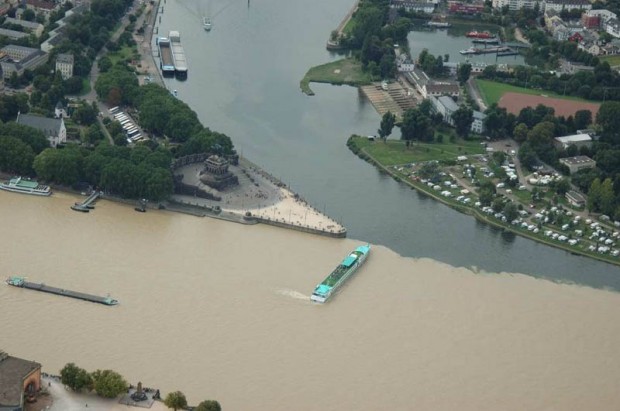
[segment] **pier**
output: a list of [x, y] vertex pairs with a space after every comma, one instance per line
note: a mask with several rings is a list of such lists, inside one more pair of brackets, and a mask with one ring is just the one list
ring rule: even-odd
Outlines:
[[71, 207], [72, 210], [77, 211], [84, 212], [88, 212], [92, 209], [94, 209], [94, 204], [98, 198], [102, 195], [102, 191], [93, 191], [86, 200], [85, 200], [81, 203], [76, 203], [72, 206]]
[[103, 297], [59, 288], [45, 285], [44, 283], [36, 283], [25, 281], [24, 277], [9, 277], [6, 281], [8, 285], [14, 286], [16, 287], [29, 289], [72, 298], [108, 305], [117, 305], [118, 301], [110, 297]]

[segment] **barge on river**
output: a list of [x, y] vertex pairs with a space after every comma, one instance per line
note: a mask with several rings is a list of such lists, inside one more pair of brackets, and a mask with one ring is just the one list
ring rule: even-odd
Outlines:
[[311, 300], [316, 302], [323, 303], [327, 301], [331, 296], [365, 261], [369, 253], [371, 248], [369, 244], [358, 247], [347, 256], [323, 281], [317, 285], [311, 297]]
[[2, 190], [33, 195], [43, 196], [47, 196], [51, 195], [51, 191], [49, 186], [39, 184], [38, 182], [31, 180], [24, 179], [21, 177], [15, 177], [6, 182], [0, 182], [0, 189]]
[[34, 283], [25, 281], [24, 277], [12, 276], [6, 280], [7, 285], [34, 290], [83, 300], [102, 304], [110, 306], [118, 304], [118, 300], [108, 297], [102, 297], [74, 291], [49, 286], [42, 283]]
[[172, 51], [170, 43], [170, 39], [165, 37], [158, 37], [157, 40], [157, 44], [159, 48], [160, 58], [160, 67], [164, 75], [174, 75], [175, 67], [173, 62]]
[[180, 33], [177, 31], [170, 31], [168, 37], [171, 45], [173, 62], [175, 71], [177, 76], [183, 77], [187, 75], [188, 68], [183, 46], [182, 47]]

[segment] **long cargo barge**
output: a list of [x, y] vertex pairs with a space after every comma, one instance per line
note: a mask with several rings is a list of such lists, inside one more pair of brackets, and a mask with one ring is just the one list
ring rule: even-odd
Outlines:
[[108, 297], [104, 297], [68, 290], [50, 286], [40, 283], [27, 282], [23, 277], [11, 276], [6, 281], [7, 284], [12, 286], [34, 290], [78, 299], [102, 304], [110, 306], [118, 304], [118, 300]]
[[369, 253], [371, 248], [369, 244], [358, 247], [347, 256], [321, 283], [317, 285], [311, 296], [311, 300], [316, 302], [323, 303], [327, 301], [333, 294], [365, 261]]
[[158, 37], [157, 40], [157, 44], [159, 48], [160, 56], [160, 67], [164, 75], [168, 74], [173, 75], [175, 70], [173, 59], [170, 39], [165, 37]]
[[172, 51], [172, 55], [174, 67], [176, 74], [181, 76], [186, 75], [188, 70], [186, 58], [183, 47], [181, 43], [180, 33], [177, 31], [170, 31], [168, 37], [169, 38]]

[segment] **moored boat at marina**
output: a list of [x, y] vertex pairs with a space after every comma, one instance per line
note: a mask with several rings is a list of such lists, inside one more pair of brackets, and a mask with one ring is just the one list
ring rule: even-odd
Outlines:
[[482, 39], [491, 39], [496, 37], [494, 35], [487, 31], [479, 32], [475, 30], [474, 30], [465, 34], [466, 37]]
[[9, 181], [5, 182], [0, 182], [0, 189], [7, 191], [22, 193], [26, 194], [43, 196], [47, 196], [51, 195], [51, 191], [49, 186], [39, 184], [38, 182], [32, 180], [24, 179], [21, 177], [12, 177]]
[[317, 285], [311, 296], [311, 300], [316, 302], [323, 303], [327, 301], [331, 296], [365, 261], [372, 247], [368, 244], [358, 247], [347, 256], [321, 283]]
[[425, 24], [430, 27], [441, 28], [450, 28], [451, 26], [451, 24], [447, 22], [441, 21], [430, 21]]
[[211, 30], [212, 26], [211, 20], [206, 17], [203, 17], [203, 24], [204, 30], [209, 31]]

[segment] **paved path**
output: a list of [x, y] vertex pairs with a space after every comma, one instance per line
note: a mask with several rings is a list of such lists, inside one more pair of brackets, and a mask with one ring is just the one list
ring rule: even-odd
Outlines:
[[483, 98], [482, 97], [473, 77], [470, 76], [470, 77], [466, 83], [467, 88], [468, 86], [468, 91], [472, 99], [479, 105], [480, 111], [484, 112], [487, 108]]

